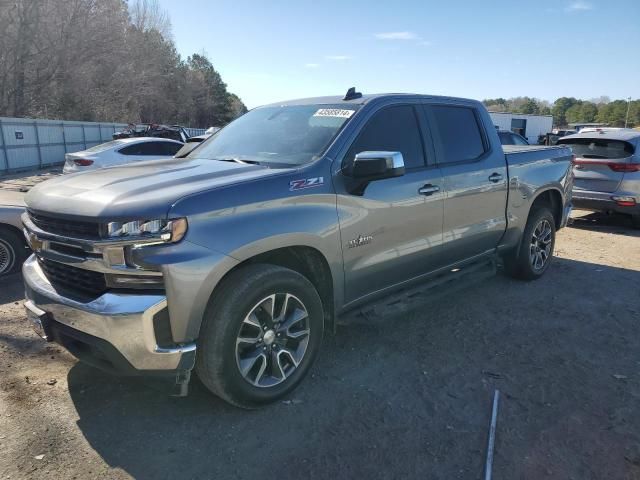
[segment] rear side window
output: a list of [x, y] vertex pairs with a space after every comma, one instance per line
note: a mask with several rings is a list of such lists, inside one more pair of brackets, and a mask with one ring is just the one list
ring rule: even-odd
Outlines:
[[450, 163], [476, 160], [486, 151], [482, 137], [480, 126], [475, 112], [472, 108], [453, 106], [434, 105], [427, 107], [428, 116], [436, 141], [440, 147], [441, 156], [438, 163]]
[[407, 169], [425, 167], [423, 147], [414, 107], [409, 105], [399, 105], [385, 108], [379, 111], [367, 122], [347, 153], [345, 160], [347, 168], [352, 162], [356, 154], [366, 151], [388, 151], [401, 152]]
[[171, 142], [163, 142], [162, 145], [163, 145], [164, 155], [174, 156], [182, 147], [184, 145], [180, 144]]
[[[165, 146], [169, 142], [155, 142], [152, 141], [148, 142], [139, 143], [123, 148], [118, 152], [124, 155], [158, 156], [174, 155], [175, 153], [167, 153], [170, 151]], [[181, 145], [175, 145], [178, 147], [175, 151], [179, 149]]]
[[634, 148], [631, 143], [619, 140], [615, 140], [596, 138], [569, 138], [559, 140], [558, 144], [566, 145], [572, 148], [573, 153], [578, 157], [584, 158], [603, 159], [612, 159], [627, 158], [634, 154]]
[[121, 140], [113, 140], [108, 142], [96, 145], [92, 147], [85, 150], [84, 149], [85, 152], [98, 153], [108, 150], [108, 149], [117, 147], [122, 144], [126, 143]]

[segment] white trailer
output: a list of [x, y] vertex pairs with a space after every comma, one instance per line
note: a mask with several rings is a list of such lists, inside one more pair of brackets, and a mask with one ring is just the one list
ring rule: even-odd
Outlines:
[[530, 144], [538, 144], [538, 135], [544, 135], [551, 132], [553, 124], [553, 115], [537, 115], [521, 114], [506, 112], [489, 112], [495, 126], [500, 130], [512, 131], [526, 137]]

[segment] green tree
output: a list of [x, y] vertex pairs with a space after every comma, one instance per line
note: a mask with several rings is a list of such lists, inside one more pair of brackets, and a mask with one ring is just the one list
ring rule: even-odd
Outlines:
[[554, 124], [558, 126], [563, 126], [567, 125], [566, 111], [579, 101], [572, 97], [560, 97], [554, 102], [551, 110], [554, 118]]
[[540, 110], [539, 106], [536, 100], [532, 98], [525, 97], [525, 101], [520, 107], [516, 113], [529, 114], [539, 114]]
[[613, 127], [624, 127], [628, 104], [626, 100], [616, 100], [605, 105], [601, 106], [598, 112], [597, 119], [600, 122], [606, 123]]
[[597, 105], [593, 103], [588, 101], [584, 101], [581, 106], [581, 119], [578, 121], [587, 122], [595, 122], [597, 116], [598, 110]]

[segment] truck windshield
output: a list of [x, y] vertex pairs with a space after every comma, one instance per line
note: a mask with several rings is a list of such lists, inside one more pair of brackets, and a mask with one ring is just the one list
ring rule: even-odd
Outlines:
[[617, 159], [630, 157], [634, 152], [634, 146], [626, 141], [597, 138], [567, 138], [559, 140], [558, 144], [570, 146], [574, 154], [578, 157], [583, 158], [606, 159]]
[[256, 108], [237, 119], [208, 139], [198, 148], [186, 157], [218, 160], [230, 160], [252, 162], [269, 165], [301, 165], [319, 158], [339, 131], [354, 114], [358, 106], [350, 105], [320, 105], [316, 104], [267, 107]]

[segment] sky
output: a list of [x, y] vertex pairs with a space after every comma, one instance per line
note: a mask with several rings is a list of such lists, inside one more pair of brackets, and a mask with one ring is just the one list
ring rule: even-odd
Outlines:
[[222, 76], [230, 91], [237, 94], [249, 108], [276, 101], [302, 97], [343, 94], [352, 85], [363, 93], [404, 92], [458, 96], [479, 99], [502, 97], [529, 96], [552, 101], [562, 96], [590, 99], [605, 95], [613, 99], [640, 98], [640, 0], [406, 0], [341, 0], [273, 0], [269, 1], [221, 0], [159, 0], [171, 17], [173, 38], [179, 53], [185, 58], [194, 53], [205, 53]]

